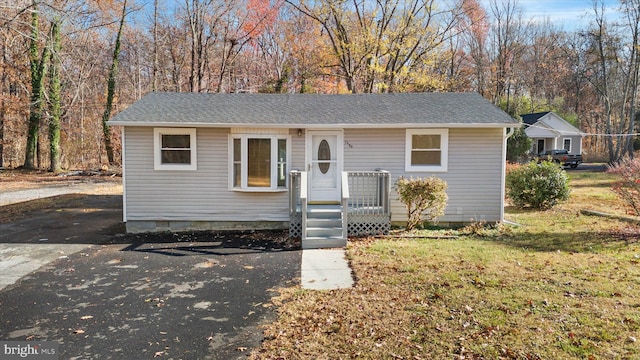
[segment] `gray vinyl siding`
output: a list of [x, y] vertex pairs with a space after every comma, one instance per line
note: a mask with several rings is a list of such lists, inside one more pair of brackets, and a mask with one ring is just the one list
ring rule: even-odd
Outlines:
[[[397, 129], [345, 130], [345, 171], [358, 170], [362, 171], [380, 169], [390, 171], [392, 185], [399, 176], [412, 177], [426, 177], [434, 175], [447, 181], [449, 201], [444, 215], [440, 220], [444, 222], [466, 222], [480, 220], [492, 222], [501, 220], [502, 206], [502, 167], [504, 163], [502, 141], [504, 129], [449, 129], [449, 148], [448, 171], [431, 173], [417, 172], [405, 172], [405, 129]], [[392, 190], [391, 200], [392, 206], [392, 222], [406, 222], [406, 208], [397, 199], [397, 194]]]
[[[229, 128], [197, 128], [197, 171], [176, 171], [154, 170], [153, 157], [153, 127], [125, 127], [125, 182], [126, 220], [189, 221], [289, 221], [288, 192], [242, 192], [229, 190]], [[405, 129], [345, 129], [344, 134], [344, 171], [367, 171], [382, 169], [391, 172], [391, 185], [399, 176], [412, 177], [438, 176], [448, 182], [449, 204], [442, 222], [453, 222], [483, 220], [490, 222], [501, 220], [502, 202], [503, 128], [481, 129], [455, 128], [449, 130], [449, 148], [448, 171], [435, 173], [405, 172]], [[289, 132], [291, 143], [290, 169], [305, 170], [305, 133], [298, 137], [298, 130], [292, 128]], [[392, 221], [406, 221], [406, 209], [398, 200], [396, 194], [392, 192]]]
[[162, 221], [166, 220], [187, 221], [289, 221], [287, 191], [277, 192], [242, 192], [229, 190], [228, 140], [229, 129], [197, 128], [197, 171], [176, 171], [154, 170], [153, 159], [153, 127], [125, 127], [126, 150], [126, 192], [127, 220], [151, 220]]
[[571, 148], [569, 151], [570, 154], [581, 154], [581, 142], [582, 138], [581, 136], [577, 136], [571, 135], [573, 136], [561, 136], [559, 141], [560, 143], [560, 148], [562, 148], [564, 144], [564, 139], [569, 138], [571, 139]]

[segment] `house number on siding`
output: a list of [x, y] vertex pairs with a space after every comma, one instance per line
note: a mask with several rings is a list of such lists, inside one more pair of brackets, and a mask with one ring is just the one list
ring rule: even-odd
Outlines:
[[344, 146], [351, 148], [353, 148], [353, 145], [351, 144], [346, 140], [344, 140]]

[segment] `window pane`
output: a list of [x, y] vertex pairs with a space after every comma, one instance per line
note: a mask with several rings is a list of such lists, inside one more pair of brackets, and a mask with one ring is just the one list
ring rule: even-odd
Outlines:
[[247, 146], [248, 168], [247, 185], [250, 187], [271, 187], [271, 139], [248, 139]]
[[241, 139], [233, 139], [233, 160], [234, 162], [238, 162], [241, 161]]
[[278, 181], [277, 187], [285, 187], [286, 185], [287, 166], [286, 161], [287, 157], [286, 150], [286, 140], [282, 139], [278, 139], [278, 167], [277, 172], [278, 170], [277, 183]]
[[242, 187], [242, 175], [241, 168], [242, 170], [241, 161], [241, 139], [233, 139], [233, 175], [232, 173], [233, 179], [233, 187]]
[[441, 165], [441, 151], [412, 151], [411, 158], [411, 165], [417, 166], [424, 165]]
[[412, 135], [412, 149], [441, 149], [441, 139], [440, 135]]
[[161, 150], [161, 164], [191, 164], [191, 150]]
[[239, 163], [234, 163], [233, 166], [233, 186], [236, 187], [241, 187], [241, 164]]
[[186, 134], [187, 135], [166, 135], [162, 134], [162, 149], [171, 148], [183, 148], [190, 149], [190, 135]]

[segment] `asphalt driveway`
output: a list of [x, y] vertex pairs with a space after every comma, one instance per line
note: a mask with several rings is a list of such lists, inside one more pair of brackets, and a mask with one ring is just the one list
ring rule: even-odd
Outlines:
[[256, 233], [203, 233], [150, 236], [123, 236], [119, 196], [90, 195], [72, 199], [67, 205], [53, 209], [39, 208], [0, 224], [0, 256], [6, 259], [11, 250], [28, 257], [38, 252], [53, 261], [0, 290], [0, 340], [46, 340], [59, 342], [60, 359], [147, 359], [152, 358], [177, 359], [228, 359], [243, 358], [262, 341], [261, 325], [274, 320], [276, 313], [270, 299], [277, 294], [277, 288], [299, 284], [301, 252], [272, 241], [282, 234]]

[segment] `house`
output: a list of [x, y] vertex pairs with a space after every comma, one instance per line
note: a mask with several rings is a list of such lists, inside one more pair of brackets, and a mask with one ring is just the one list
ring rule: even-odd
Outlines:
[[225, 229], [288, 229], [292, 237], [300, 236], [304, 248], [345, 246], [348, 235], [388, 233], [391, 224], [406, 222], [406, 209], [392, 190], [397, 177], [425, 177], [434, 175], [447, 181], [449, 201], [442, 223], [459, 223], [477, 221], [498, 222], [503, 220], [503, 208], [506, 140], [518, 122], [476, 93], [421, 93], [324, 95], [312, 94], [242, 94], [150, 93], [114, 117], [109, 124], [122, 126], [124, 202], [124, 221], [129, 232]]
[[537, 155], [542, 153], [547, 150], [562, 149], [568, 150], [569, 154], [574, 154], [578, 155], [582, 153], [582, 138], [584, 135], [581, 131], [553, 112], [540, 112], [536, 113], [521, 115], [527, 136], [532, 139], [532, 146], [531, 153]]

